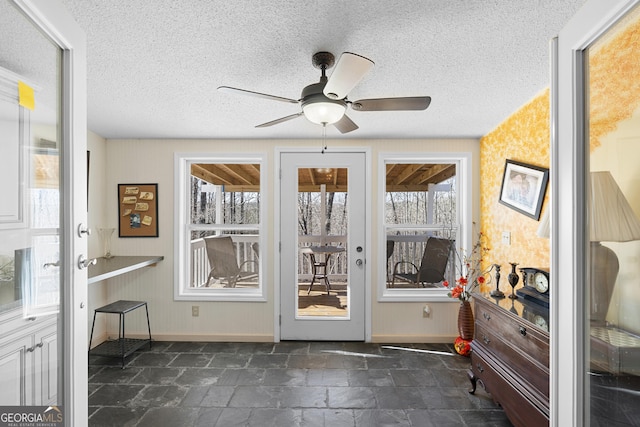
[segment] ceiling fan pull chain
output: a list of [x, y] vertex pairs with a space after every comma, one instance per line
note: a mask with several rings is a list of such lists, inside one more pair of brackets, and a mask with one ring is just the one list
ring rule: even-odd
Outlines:
[[327, 149], [326, 138], [326, 123], [322, 123], [323, 129], [322, 138], [323, 136], [323, 147], [321, 151], [321, 154], [324, 154], [326, 149]]

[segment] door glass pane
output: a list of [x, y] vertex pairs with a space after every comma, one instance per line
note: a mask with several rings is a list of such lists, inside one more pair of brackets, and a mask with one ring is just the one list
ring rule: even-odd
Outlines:
[[299, 241], [297, 300], [296, 317], [349, 317], [349, 293], [347, 264], [348, 208], [348, 168], [336, 168], [318, 167], [318, 168], [298, 168], [298, 243]]
[[0, 405], [37, 406], [62, 406], [61, 355], [62, 348], [61, 307], [61, 221], [60, 124], [61, 50], [31, 24], [10, 2], [0, 2], [0, 33], [3, 41], [0, 45], [0, 177], [0, 198], [3, 206], [0, 210], [0, 323], [3, 327], [3, 333], [0, 337]]
[[636, 425], [640, 414], [637, 405], [640, 388], [640, 288], [638, 280], [640, 272], [640, 178], [637, 159], [640, 155], [640, 87], [637, 82], [640, 71], [640, 9], [636, 8], [590, 47], [587, 52], [587, 71], [588, 128], [586, 132], [589, 145], [587, 192], [587, 226], [585, 232], [589, 242], [587, 262], [588, 268], [585, 305], [588, 349], [586, 379], [590, 388], [585, 405], [591, 425]]

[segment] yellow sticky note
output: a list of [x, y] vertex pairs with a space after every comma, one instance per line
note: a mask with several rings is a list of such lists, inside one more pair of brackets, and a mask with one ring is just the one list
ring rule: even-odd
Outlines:
[[24, 107], [30, 110], [34, 110], [35, 106], [34, 89], [22, 81], [18, 81], [18, 85], [19, 105]]

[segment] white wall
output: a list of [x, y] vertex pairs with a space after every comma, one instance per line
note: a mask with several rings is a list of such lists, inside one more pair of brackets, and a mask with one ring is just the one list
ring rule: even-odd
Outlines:
[[[274, 155], [276, 147], [321, 147], [321, 140], [290, 141], [286, 140], [110, 140], [106, 141], [104, 200], [99, 208], [106, 216], [99, 218], [104, 226], [117, 227], [117, 203], [116, 188], [119, 183], [158, 183], [159, 238], [117, 238], [117, 230], [112, 245], [114, 255], [163, 255], [166, 259], [155, 266], [107, 280], [103, 285], [108, 301], [127, 299], [148, 301], [152, 334], [156, 340], [223, 340], [272, 341], [274, 336], [274, 265], [276, 261], [274, 253], [265, 253], [268, 269], [265, 273], [268, 302], [177, 302], [173, 300], [173, 274], [174, 152], [223, 153], [261, 152], [267, 154], [267, 171], [268, 183], [262, 183], [267, 193], [273, 195], [275, 182]], [[367, 308], [372, 314], [372, 341], [401, 342], [451, 342], [457, 335], [456, 322], [458, 303], [430, 303], [433, 315], [424, 319], [422, 311], [425, 302], [405, 303], [377, 303], [375, 289], [370, 289], [371, 300]], [[379, 152], [471, 152], [473, 156], [474, 196], [474, 219], [477, 220], [479, 209], [479, 141], [475, 139], [460, 140], [378, 140], [374, 141], [352, 140], [328, 140], [329, 146], [372, 147], [371, 162], [377, 162]], [[387, 245], [374, 234], [378, 224], [377, 193], [372, 194], [372, 254], [377, 254], [378, 244]], [[132, 314], [132, 321], [127, 320], [127, 330], [144, 336], [146, 327], [143, 317]], [[276, 201], [269, 199], [266, 224], [274, 224]], [[275, 239], [273, 228], [267, 230], [267, 247], [273, 247]], [[191, 305], [200, 305], [200, 317], [191, 317]], [[372, 183], [378, 182], [376, 163], [372, 167]], [[371, 283], [377, 283], [376, 269], [372, 268]], [[96, 202], [91, 196], [90, 219]], [[97, 160], [92, 152], [92, 167]], [[118, 333], [115, 325], [110, 333]]]
[[[89, 201], [88, 225], [92, 232], [88, 241], [88, 258], [94, 258], [102, 256], [102, 247], [99, 236], [98, 229], [105, 226], [109, 216], [105, 206], [107, 197], [111, 193], [115, 194], [115, 190], [110, 192], [106, 185], [106, 175], [108, 165], [106, 161], [106, 140], [95, 133], [88, 132], [87, 141], [87, 149], [89, 153], [88, 203]], [[102, 306], [108, 303], [108, 283], [105, 281], [100, 283], [90, 284], [88, 290], [88, 297], [89, 301], [88, 308], [89, 321], [88, 333], [91, 334], [91, 323], [93, 319], [94, 309]], [[94, 345], [101, 342], [106, 338], [107, 320], [103, 314], [97, 318], [94, 334]]]

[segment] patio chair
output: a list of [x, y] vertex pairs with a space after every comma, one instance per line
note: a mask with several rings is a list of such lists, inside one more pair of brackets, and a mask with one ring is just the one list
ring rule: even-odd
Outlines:
[[209, 286], [212, 279], [218, 279], [222, 281], [226, 281], [225, 287], [236, 287], [237, 281], [258, 277], [258, 273], [249, 271], [243, 271], [243, 267], [248, 264], [253, 263], [258, 267], [258, 263], [254, 260], [247, 260], [238, 265], [237, 257], [235, 251], [233, 242], [231, 236], [210, 236], [204, 238], [207, 255], [211, 269], [207, 279], [206, 286]]
[[313, 285], [316, 279], [323, 280], [327, 291], [328, 296], [330, 292], [330, 285], [327, 268], [328, 264], [328, 254], [325, 261], [319, 261], [311, 248], [306, 247], [301, 249], [301, 253], [308, 256], [310, 261], [313, 277], [308, 289], [308, 295], [311, 291]]
[[[453, 246], [453, 241], [446, 239], [433, 237], [429, 237], [426, 244], [419, 268], [411, 262], [407, 261], [399, 261], [394, 266], [391, 287], [394, 287], [396, 280], [399, 280], [410, 283], [414, 286], [433, 287], [441, 282], [445, 280], [444, 274], [445, 274]], [[401, 272], [400, 267], [410, 265], [410, 272]]]

